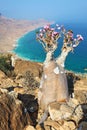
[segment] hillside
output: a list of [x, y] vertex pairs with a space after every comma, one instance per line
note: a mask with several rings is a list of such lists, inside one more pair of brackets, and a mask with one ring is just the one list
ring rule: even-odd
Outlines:
[[[26, 130], [44, 130], [44, 129], [37, 125], [37, 124], [40, 119], [43, 112], [39, 109], [37, 99], [38, 90], [39, 84], [41, 79], [42, 71], [43, 64], [26, 61], [19, 59], [17, 59], [15, 63], [15, 65], [13, 69], [9, 70], [10, 73], [9, 74], [7, 68], [6, 69], [1, 66], [0, 71], [0, 105], [1, 103], [0, 111], [1, 115], [0, 116], [1, 122], [0, 129], [3, 130], [19, 130], [17, 129]], [[87, 117], [85, 116], [87, 112], [87, 101], [86, 103], [87, 97], [87, 76], [77, 75], [71, 72], [67, 72], [68, 85], [69, 89], [69, 93], [72, 94], [73, 99], [72, 97], [70, 100], [71, 101], [69, 105], [71, 104], [73, 107], [73, 104], [79, 106], [77, 105], [82, 106], [84, 111], [82, 113], [79, 109], [76, 109], [78, 114], [77, 116], [76, 113], [72, 119], [71, 117], [69, 121], [63, 120], [59, 121], [51, 120], [49, 117], [45, 123], [45, 130], [47, 126], [50, 130], [50, 126], [56, 128], [56, 130], [61, 130], [65, 129], [69, 130], [73, 130], [73, 128], [77, 127], [75, 123], [78, 125], [78, 120], [81, 119], [81, 122], [86, 125], [85, 129], [87, 126]], [[51, 105], [51, 111], [50, 109], [51, 114], [56, 113], [56, 115], [52, 116], [55, 118], [60, 116], [60, 111], [58, 116], [58, 111], [57, 107], [59, 107], [59, 104], [56, 103]], [[4, 65], [4, 67], [8, 67], [7, 66], [7, 64], [11, 66], [10, 55], [6, 55], [2, 54], [0, 58], [4, 58], [6, 61]], [[68, 110], [69, 114], [71, 113], [73, 109], [69, 108], [68, 108], [65, 106], [60, 107], [63, 108], [63, 112]], [[4, 62], [0, 63], [3, 64], [3, 63]], [[35, 127], [35, 128], [33, 127], [34, 125]], [[6, 72], [7, 70], [7, 74]]]
[[1, 15], [0, 16], [0, 52], [6, 52], [11, 51], [14, 47], [17, 39], [19, 38], [26, 33], [39, 27], [44, 25], [48, 23], [47, 21], [42, 19], [33, 21], [23, 20], [18, 20], [5, 17]]

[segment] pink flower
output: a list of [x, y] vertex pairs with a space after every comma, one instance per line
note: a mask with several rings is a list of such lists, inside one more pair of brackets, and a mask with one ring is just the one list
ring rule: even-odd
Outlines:
[[53, 35], [58, 35], [60, 33], [56, 32], [53, 32]]
[[42, 38], [43, 37], [43, 33], [41, 33], [38, 35]]
[[51, 31], [54, 31], [56, 29], [52, 28], [51, 27]]
[[80, 41], [84, 40], [82, 36], [83, 35], [78, 34], [77, 36], [77, 40]]
[[46, 30], [50, 29], [50, 27], [51, 26], [47, 25], [45, 26], [44, 27], [45, 31]]
[[83, 40], [83, 37], [79, 37], [78, 40], [81, 41]]
[[43, 31], [44, 34], [46, 32], [44, 28]]

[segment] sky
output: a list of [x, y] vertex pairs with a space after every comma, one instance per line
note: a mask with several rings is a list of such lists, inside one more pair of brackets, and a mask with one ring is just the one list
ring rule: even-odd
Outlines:
[[0, 0], [0, 13], [4, 14], [3, 15], [11, 18], [22, 19], [34, 20], [37, 19], [44, 19], [56, 21], [58, 20], [60, 21], [83, 22], [87, 22], [87, 0]]

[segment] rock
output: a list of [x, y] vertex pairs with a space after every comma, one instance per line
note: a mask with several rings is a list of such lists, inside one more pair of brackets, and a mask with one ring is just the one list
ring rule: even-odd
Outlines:
[[23, 130], [26, 125], [31, 124], [32, 124], [32, 122], [30, 118], [30, 117], [27, 112], [25, 114], [24, 109], [24, 107], [21, 101], [16, 98], [18, 96], [14, 94], [16, 93], [14, 92], [10, 92], [8, 93], [7, 89], [6, 92], [4, 88], [4, 90], [2, 89], [0, 89], [0, 130]]
[[14, 81], [11, 79], [7, 77], [6, 77], [0, 80], [0, 88], [8, 88], [10, 86], [14, 85]]
[[[46, 130], [47, 125], [48, 126], [52, 127], [52, 130], [61, 130], [59, 129], [60, 127], [60, 126], [56, 121], [48, 120], [44, 122], [44, 126]], [[47, 128], [47, 130], [48, 130], [48, 129]]]
[[72, 114], [74, 110], [75, 109], [71, 107], [66, 104], [53, 103], [49, 105], [49, 111], [51, 119], [57, 121], [69, 118]]
[[70, 121], [60, 120], [62, 121], [57, 121], [57, 122], [49, 119], [44, 122], [44, 125], [41, 129], [41, 126], [39, 125], [36, 126], [36, 130], [76, 130], [76, 126], [75, 122], [71, 120]]
[[83, 110], [81, 105], [79, 105], [78, 101], [75, 99], [70, 99], [69, 102], [65, 103], [59, 103], [55, 102], [50, 104], [49, 107], [49, 112], [51, 119], [57, 121], [62, 120], [66, 119], [65, 120], [69, 119], [73, 120], [72, 119], [76, 121], [77, 124], [79, 120], [82, 119], [83, 115]]
[[22, 101], [23, 104], [28, 112], [30, 116], [34, 126], [37, 124], [37, 118], [38, 110], [38, 106], [37, 99], [35, 99], [35, 96], [30, 94], [25, 94], [27, 93], [23, 94], [18, 94], [18, 99]]
[[38, 63], [27, 61], [19, 59], [17, 61], [16, 59], [15, 66], [14, 70], [17, 76], [18, 74], [23, 75], [28, 71], [32, 72], [35, 77], [40, 77], [40, 75], [42, 71], [42, 65]]
[[23, 87], [15, 87], [14, 90], [17, 94], [18, 93], [24, 94], [25, 90]]
[[42, 125], [36, 125], [36, 130], [42, 130], [44, 129], [40, 126]]
[[30, 125], [26, 126], [27, 127], [23, 130], [35, 130], [35, 128], [33, 126]]
[[85, 77], [84, 79], [80, 79], [82, 80], [76, 82], [74, 85], [74, 90], [82, 90], [80, 91], [84, 90], [87, 91], [87, 79]]
[[6, 76], [4, 72], [0, 70], [0, 79], [7, 77]]
[[75, 97], [79, 102], [81, 104], [86, 103], [87, 97], [87, 91], [85, 90], [86, 91], [80, 90], [78, 90], [74, 92], [75, 96]]
[[87, 122], [86, 121], [82, 121], [79, 125], [79, 126], [78, 130], [87, 130]]
[[0, 95], [3, 94], [9, 93], [8, 92], [8, 90], [6, 89], [1, 89], [0, 87]]
[[15, 84], [16, 82], [17, 86], [24, 86], [24, 80], [25, 80], [23, 76], [23, 75], [18, 74], [15, 79]]
[[[62, 127], [64, 128], [62, 129], [69, 130], [75, 130], [76, 127], [74, 122], [72, 121], [67, 121], [69, 122], [65, 121]], [[61, 129], [60, 128], [60, 130], [61, 130]]]

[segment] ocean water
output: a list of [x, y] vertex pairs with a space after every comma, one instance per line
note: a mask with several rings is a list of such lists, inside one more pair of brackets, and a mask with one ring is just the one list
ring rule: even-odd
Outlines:
[[[68, 29], [72, 29], [74, 33], [74, 36], [76, 36], [76, 34], [81, 34], [83, 36], [84, 40], [84, 41], [81, 42], [77, 48], [75, 48], [74, 52], [69, 53], [69, 55], [67, 57], [65, 64], [65, 68], [72, 71], [79, 73], [87, 73], [87, 28], [86, 24], [64, 24], [65, 27], [68, 31]], [[36, 40], [36, 32], [38, 29], [35, 30], [30, 32], [26, 34], [17, 41], [17, 45], [14, 49], [13, 52], [20, 57], [26, 60], [29, 60], [37, 62], [44, 62], [46, 55], [46, 54], [41, 44], [37, 41]], [[58, 47], [54, 54], [55, 57], [58, 57], [61, 51], [60, 52], [62, 45], [62, 41], [60, 41], [58, 45]]]

